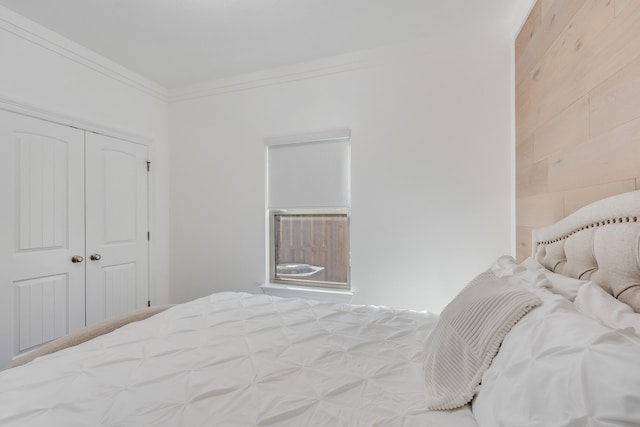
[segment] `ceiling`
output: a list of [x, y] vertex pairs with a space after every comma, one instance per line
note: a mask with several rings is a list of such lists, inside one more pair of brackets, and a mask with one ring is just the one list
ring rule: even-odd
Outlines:
[[411, 38], [437, 36], [447, 31], [469, 32], [480, 25], [500, 26], [509, 31], [523, 6], [532, 0], [184, 0], [0, 0], [0, 4], [169, 89], [198, 82], [297, 63], [403, 41]]

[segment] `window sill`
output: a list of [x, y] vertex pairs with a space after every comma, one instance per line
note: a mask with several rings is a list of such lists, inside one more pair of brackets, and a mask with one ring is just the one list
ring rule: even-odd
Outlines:
[[286, 285], [269, 283], [260, 286], [264, 294], [273, 296], [284, 297], [292, 297], [322, 301], [345, 303], [350, 303], [351, 300], [354, 294], [350, 291], [313, 287], [307, 287]]

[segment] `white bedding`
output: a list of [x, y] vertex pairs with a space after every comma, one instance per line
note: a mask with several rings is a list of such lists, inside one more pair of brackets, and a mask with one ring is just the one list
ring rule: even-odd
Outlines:
[[107, 425], [112, 426], [264, 426], [271, 425], [304, 426], [477, 426], [468, 405], [456, 411], [430, 412], [426, 410], [422, 368], [424, 343], [438, 320], [432, 314], [339, 304], [322, 303], [237, 293], [220, 293], [172, 308], [145, 321], [130, 324], [110, 334], [36, 360], [28, 365], [0, 372], [0, 425], [37, 426]]
[[537, 293], [544, 302], [541, 306], [533, 310], [517, 324], [503, 342], [501, 350], [483, 377], [482, 384], [473, 405], [473, 411], [480, 426], [505, 427], [520, 426], [545, 427], [640, 427], [640, 371], [637, 364], [640, 353], [640, 338], [632, 329], [616, 330], [580, 313], [570, 301], [545, 289], [538, 289]]
[[498, 354], [484, 375], [473, 405], [473, 411], [479, 425], [483, 427], [636, 427], [640, 426], [640, 370], [637, 365], [640, 354], [640, 338], [634, 327], [640, 320], [630, 307], [610, 296], [594, 293], [601, 290], [592, 282], [564, 277], [559, 281], [557, 275], [542, 274], [534, 265], [532, 270], [516, 265], [512, 259], [503, 257], [491, 268], [517, 286], [524, 286], [539, 297], [542, 303], [516, 324], [505, 338]]

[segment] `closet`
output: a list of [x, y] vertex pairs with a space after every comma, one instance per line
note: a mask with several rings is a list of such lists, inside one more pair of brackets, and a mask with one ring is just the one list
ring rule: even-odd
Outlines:
[[101, 320], [147, 305], [149, 292], [148, 265], [148, 150], [146, 146], [30, 117], [0, 110], [0, 370], [13, 358], [49, 341]]

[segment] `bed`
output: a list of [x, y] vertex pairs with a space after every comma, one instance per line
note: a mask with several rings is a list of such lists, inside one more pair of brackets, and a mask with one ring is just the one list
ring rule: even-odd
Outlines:
[[26, 363], [0, 372], [0, 426], [69, 426], [73, 425], [138, 426], [481, 426], [640, 426], [640, 339], [639, 298], [640, 191], [598, 201], [553, 225], [534, 232], [534, 254], [522, 264], [503, 256], [466, 286], [441, 314], [226, 292], [167, 308], [143, 320], [130, 322], [106, 334], [85, 333], [87, 341], [60, 346]]

